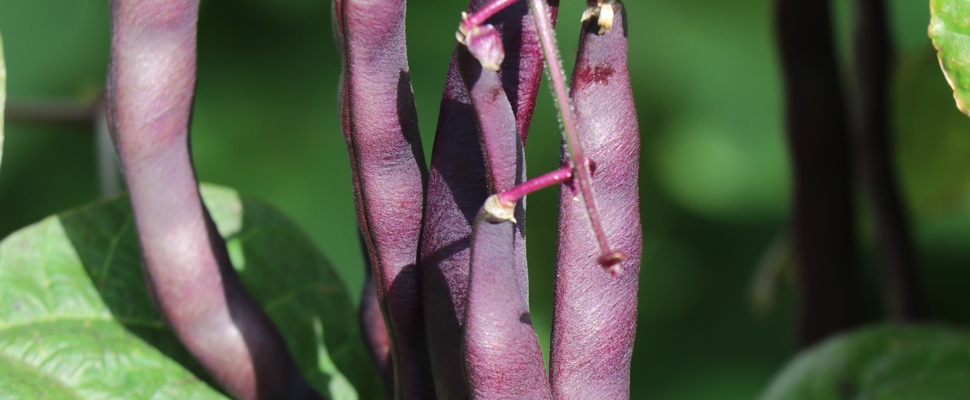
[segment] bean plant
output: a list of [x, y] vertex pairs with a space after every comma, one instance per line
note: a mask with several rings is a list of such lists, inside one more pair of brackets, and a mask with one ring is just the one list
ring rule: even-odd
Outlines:
[[[342, 126], [352, 170], [359, 229], [369, 270], [360, 309], [360, 330], [389, 398], [477, 398], [628, 397], [641, 247], [637, 177], [639, 135], [626, 62], [626, 12], [620, 1], [588, 1], [572, 87], [567, 86], [553, 31], [557, 2], [473, 1], [457, 26], [457, 41], [444, 92], [439, 126], [428, 169], [421, 146], [407, 60], [404, 1], [334, 0], [332, 25], [343, 63], [340, 92]], [[201, 194], [191, 158], [189, 135], [196, 78], [198, 0], [111, 0], [111, 53], [105, 98], [108, 124], [126, 184], [147, 290], [163, 320], [212, 381], [233, 398], [245, 399], [327, 398], [308, 382], [272, 319], [244, 286], [226, 243]], [[561, 185], [560, 272], [557, 281], [550, 379], [529, 314], [524, 212], [526, 194], [551, 185]], [[525, 172], [524, 147], [545, 63], [564, 127], [563, 168], [529, 179]]]
[[[264, 203], [198, 181], [189, 144], [195, 94], [199, 0], [110, 0], [111, 48], [103, 106], [128, 195], [48, 218], [0, 242], [0, 281], [17, 283], [0, 289], [0, 369], [9, 375], [0, 385], [0, 398], [18, 398], [457, 399], [630, 399], [631, 363], [637, 331], [637, 298], [643, 247], [639, 185], [640, 131], [628, 67], [628, 30], [633, 28], [622, 0], [586, 0], [583, 14], [561, 19], [582, 24], [572, 73], [567, 80], [554, 29], [559, 16], [559, 0], [473, 0], [455, 20], [455, 43], [445, 79], [432, 150], [426, 157], [419, 130], [405, 34], [406, 0], [332, 0], [332, 25], [342, 67], [338, 92], [340, 123], [351, 171], [357, 224], [366, 274], [356, 311], [329, 264], [289, 220]], [[843, 86], [835, 50], [828, 2], [774, 1], [778, 55], [784, 83], [785, 129], [793, 176], [792, 226], [782, 245], [791, 247], [798, 290], [797, 345], [802, 351], [763, 392], [761, 399], [961, 398], [969, 395], [970, 337], [961, 330], [916, 324], [928, 316], [920, 288], [918, 254], [895, 176], [887, 100], [893, 52], [883, 0], [855, 0], [851, 79]], [[551, 339], [547, 366], [529, 311], [526, 195], [550, 187], [560, 190]], [[930, 33], [959, 108], [967, 113], [967, 18], [970, 6], [965, 0], [933, 0]], [[872, 213], [886, 313], [893, 324], [871, 327], [862, 312], [854, 180], [859, 179]], [[559, 169], [527, 174], [525, 150], [542, 77], [548, 80], [562, 134]], [[4, 105], [5, 70], [0, 46], [0, 110]], [[115, 264], [142, 267], [111, 270]]]

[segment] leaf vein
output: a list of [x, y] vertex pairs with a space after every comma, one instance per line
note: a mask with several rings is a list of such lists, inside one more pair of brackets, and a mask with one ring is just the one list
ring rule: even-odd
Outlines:
[[111, 240], [104, 263], [102, 266], [98, 279], [98, 287], [103, 287], [117, 250], [118, 245], [123, 235], [131, 225], [133, 218], [132, 214], [127, 214], [125, 221], [116, 233], [112, 235]]
[[48, 373], [37, 366], [27, 363], [20, 359], [13, 357], [3, 352], [0, 352], [0, 357], [13, 364], [21, 365], [25, 369], [36, 371], [40, 375], [46, 376], [51, 380], [56, 383], [66, 392], [71, 394], [74, 398], [81, 399], [85, 399], [75, 389], [58, 377]]

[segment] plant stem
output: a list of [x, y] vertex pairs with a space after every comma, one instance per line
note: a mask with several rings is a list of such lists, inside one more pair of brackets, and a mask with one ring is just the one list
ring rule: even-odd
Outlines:
[[567, 92], [564, 73], [555, 40], [554, 31], [549, 17], [548, 8], [544, 0], [529, 0], [533, 17], [536, 23], [544, 56], [557, 106], [565, 132], [565, 138], [578, 189], [584, 201], [587, 213], [599, 246], [601, 254], [598, 261], [603, 267], [609, 267], [616, 264], [624, 258], [622, 253], [612, 250], [602, 226], [599, 214], [595, 204], [591, 184], [591, 173], [587, 164], [578, 161], [587, 159], [582, 148], [576, 127], [575, 117], [570, 98]]
[[470, 15], [465, 15], [460, 25], [460, 31], [465, 32], [470, 32], [473, 28], [482, 24], [489, 18], [519, 0], [494, 0], [481, 8]]
[[485, 214], [490, 222], [497, 223], [503, 221], [511, 221], [517, 224], [518, 222], [514, 216], [517, 202], [527, 195], [540, 189], [572, 179], [573, 175], [573, 169], [570, 165], [566, 165], [558, 169], [529, 180], [513, 187], [506, 191], [495, 194], [487, 198], [483, 206]]
[[101, 198], [108, 198], [113, 197], [121, 193], [123, 189], [121, 181], [121, 175], [118, 157], [111, 139], [106, 112], [106, 105], [103, 101], [98, 103], [95, 113], [94, 125], [95, 137], [95, 146], [99, 187]]
[[572, 166], [566, 165], [560, 168], [531, 179], [504, 192], [498, 194], [498, 200], [504, 205], [512, 207], [521, 199], [527, 195], [549, 186], [569, 181], [573, 176]]

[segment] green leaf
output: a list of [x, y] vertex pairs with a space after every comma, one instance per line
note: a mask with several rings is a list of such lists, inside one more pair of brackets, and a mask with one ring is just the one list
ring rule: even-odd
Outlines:
[[929, 34], [937, 50], [940, 63], [947, 80], [954, 92], [954, 96], [958, 108], [966, 114], [970, 115], [970, 70], [970, 2], [963, 0], [930, 0], [931, 20], [929, 28]]
[[[0, 370], [15, 379], [0, 379], [0, 398], [186, 398], [223, 398], [195, 376], [207, 379], [204, 370], [195, 362], [155, 311], [144, 284], [137, 241], [127, 197], [123, 197], [51, 217], [17, 232], [0, 243]], [[280, 328], [301, 370], [315, 388], [334, 399], [381, 398], [380, 386], [358, 335], [355, 310], [338, 275], [305, 235], [281, 213], [260, 202], [240, 196], [230, 189], [202, 186], [202, 195], [221, 233], [226, 239], [233, 262], [247, 288]]]
[[860, 400], [867, 399], [890, 400], [945, 399], [970, 398], [970, 336], [966, 332], [938, 327], [899, 327], [886, 326], [866, 329], [833, 338], [797, 356], [775, 379], [760, 400]]
[[[0, 385], [0, 397], [29, 399], [44, 398], [84, 399], [105, 398], [172, 398], [217, 399], [223, 397], [125, 328], [129, 325], [159, 330], [164, 327], [155, 315], [131, 312], [116, 316], [113, 307], [131, 307], [151, 310], [139, 296], [133, 296], [127, 304], [105, 298], [110, 291], [98, 290], [95, 281], [111, 291], [125, 285], [144, 287], [140, 282], [132, 282], [129, 277], [137, 274], [106, 274], [103, 280], [88, 275], [96, 267], [87, 270], [68, 234], [70, 223], [65, 222], [81, 211], [59, 217], [55, 216], [15, 233], [0, 243], [0, 368], [5, 376]], [[133, 268], [118, 268], [120, 263], [108, 263], [120, 273]], [[118, 202], [99, 205], [95, 209], [112, 205]], [[95, 234], [101, 226], [93, 227], [91, 234]]]

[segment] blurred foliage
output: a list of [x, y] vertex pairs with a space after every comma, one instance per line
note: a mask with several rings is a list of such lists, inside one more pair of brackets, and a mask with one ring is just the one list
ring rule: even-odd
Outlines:
[[838, 400], [861, 399], [900, 400], [941, 399], [960, 399], [970, 397], [970, 382], [965, 378], [970, 365], [970, 336], [965, 332], [934, 326], [879, 326], [836, 336], [813, 348], [800, 354], [780, 372], [760, 398], [762, 400]]
[[3, 131], [4, 109], [6, 97], [6, 71], [3, 53], [3, 44], [2, 35], [0, 35], [0, 163], [2, 165], [4, 129]]
[[[742, 0], [733, 2], [628, 0], [631, 76], [641, 122], [641, 204], [646, 248], [641, 276], [639, 330], [633, 365], [633, 397], [661, 399], [752, 399], [793, 353], [792, 292], [779, 291], [772, 312], [762, 315], [752, 313], [747, 290], [754, 267], [786, 223], [789, 192], [779, 73], [774, 52], [771, 0]], [[199, 40], [199, 75], [192, 143], [199, 179], [229, 186], [272, 203], [300, 224], [334, 263], [350, 289], [358, 293], [363, 273], [355, 228], [349, 167], [339, 126], [336, 99], [339, 62], [331, 34], [328, 2], [320, 0], [202, 0]], [[970, 122], [956, 109], [926, 33], [929, 17], [927, 1], [890, 0], [893, 32], [898, 46], [893, 104], [898, 162], [902, 183], [913, 209], [930, 316], [960, 324], [970, 321], [970, 310], [953, 300], [970, 278], [970, 247], [965, 243], [970, 234], [970, 128]], [[104, 0], [3, 0], [0, 4], [0, 27], [6, 41], [9, 99], [34, 99], [45, 96], [91, 97], [103, 83], [109, 43], [108, 8]], [[97, 199], [94, 141], [89, 125], [27, 124], [9, 120], [4, 166], [0, 176], [0, 236], [55, 212]], [[408, 29], [412, 76], [426, 152], [430, 154], [439, 101], [459, 15], [467, 3], [459, 0], [411, 2]], [[529, 197], [529, 230], [532, 315], [544, 347], [548, 344], [556, 228], [556, 191], [548, 190]], [[560, 136], [551, 97], [542, 91], [527, 151], [531, 176], [557, 167]], [[559, 40], [567, 70], [571, 70], [583, 1], [564, 0], [560, 11]], [[882, 317], [868, 227], [861, 234], [870, 319]], [[846, 68], [851, 4], [835, 1], [839, 53]]]

